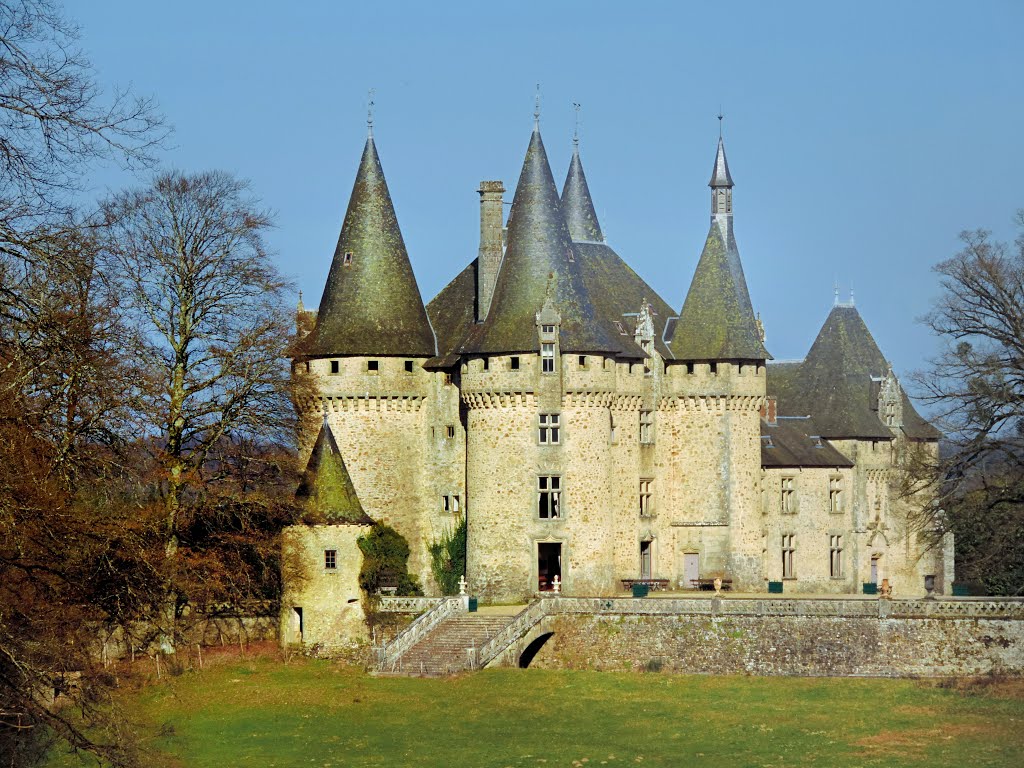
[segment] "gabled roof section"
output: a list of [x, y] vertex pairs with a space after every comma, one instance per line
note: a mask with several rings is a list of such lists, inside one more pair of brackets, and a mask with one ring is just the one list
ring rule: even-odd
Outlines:
[[539, 130], [535, 129], [531, 138], [509, 216], [507, 246], [497, 279], [489, 312], [485, 322], [472, 328], [457, 351], [488, 354], [539, 350], [535, 316], [544, 304], [550, 282], [554, 281], [553, 304], [561, 316], [560, 347], [563, 352], [616, 352], [621, 346], [595, 314], [581, 274], [581, 264], [572, 243]]
[[434, 337], [412, 269], [372, 135], [367, 139], [319, 309], [316, 325], [306, 342], [304, 353], [313, 356], [344, 355], [401, 355], [428, 358], [436, 353]]
[[675, 358], [683, 360], [709, 360], [730, 359], [763, 360], [771, 357], [764, 347], [750, 300], [732, 229], [732, 216], [719, 218], [713, 221], [670, 344], [670, 348]]
[[427, 312], [437, 337], [439, 357], [451, 354], [465, 338], [468, 330], [473, 327], [475, 320], [475, 306], [477, 295], [478, 259], [474, 259], [427, 304]]
[[590, 242], [603, 242], [604, 238], [591, 197], [588, 185], [581, 161], [577, 144], [574, 149], [561, 197], [561, 204], [572, 240]]
[[853, 463], [819, 434], [817, 425], [810, 418], [793, 418], [779, 417], [773, 426], [762, 418], [761, 425], [761, 446], [762, 468], [798, 467], [852, 467]]
[[296, 493], [296, 498], [304, 501], [331, 523], [354, 524], [373, 524], [373, 520], [366, 514], [359, 500], [344, 461], [325, 414], [324, 420]]
[[[778, 377], [773, 374], [774, 365], [769, 367], [768, 390], [779, 398], [779, 412], [812, 416], [822, 436], [834, 438], [893, 439], [894, 433], [880, 420], [877, 408], [877, 381], [887, 374], [889, 366], [858, 311], [852, 304], [838, 304], [833, 307], [805, 359], [794, 372]], [[938, 439], [940, 433], [918, 414], [904, 394], [902, 401], [903, 407], [904, 433], [912, 439]], [[783, 386], [773, 392], [775, 382]]]
[[712, 176], [708, 186], [713, 188], [724, 187], [732, 188], [734, 184], [729, 169], [724, 148], [724, 141], [720, 135], [717, 150]]

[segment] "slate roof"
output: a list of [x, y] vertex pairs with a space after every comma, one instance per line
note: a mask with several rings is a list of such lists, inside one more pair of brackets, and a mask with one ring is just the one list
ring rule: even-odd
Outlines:
[[761, 340], [733, 233], [732, 216], [714, 218], [669, 346], [675, 358], [683, 360], [764, 360], [771, 358]]
[[[536, 318], [550, 291], [555, 307], [561, 316], [560, 345], [561, 352], [618, 352], [622, 346], [617, 337], [596, 315], [581, 272], [582, 264], [574, 249], [539, 130], [535, 129], [531, 137], [508, 221], [507, 247], [497, 278], [489, 313], [484, 322], [470, 327], [464, 339], [456, 345], [454, 351], [487, 354], [535, 351], [539, 349]], [[448, 312], [449, 307], [438, 306], [438, 313]], [[460, 313], [465, 307], [453, 307]]]
[[439, 358], [452, 355], [475, 325], [475, 306], [477, 294], [477, 277], [478, 259], [474, 259], [428, 303], [426, 309], [437, 338]]
[[593, 203], [581, 161], [577, 144], [574, 149], [561, 196], [561, 204], [569, 229], [573, 241], [604, 242], [604, 238]]
[[360, 502], [325, 413], [324, 420], [296, 492], [296, 498], [302, 500], [322, 514], [329, 523], [339, 524], [373, 525], [374, 521], [365, 512]]
[[796, 418], [778, 417], [775, 426], [762, 419], [761, 424], [761, 454], [763, 467], [852, 467], [853, 463], [826, 440], [822, 439], [816, 424], [809, 418], [804, 417]]
[[[315, 327], [305, 342], [304, 353], [310, 356], [357, 355], [430, 357], [436, 354], [435, 340], [410, 263], [373, 138], [369, 136], [365, 146], [320, 305]], [[352, 254], [348, 265], [345, 254]]]
[[[856, 308], [848, 303], [834, 306], [803, 362], [768, 366], [767, 388], [769, 393], [777, 396], [780, 413], [812, 416], [823, 436], [833, 438], [891, 439], [894, 433], [880, 420], [877, 409], [877, 388], [872, 382], [888, 373], [889, 366]], [[920, 416], [904, 392], [903, 397], [903, 433], [911, 439], [939, 439], [940, 433]]]
[[720, 135], [712, 176], [708, 186], [713, 188], [720, 187], [725, 187], [732, 188], [734, 184], [729, 169], [725, 153], [723, 140]]

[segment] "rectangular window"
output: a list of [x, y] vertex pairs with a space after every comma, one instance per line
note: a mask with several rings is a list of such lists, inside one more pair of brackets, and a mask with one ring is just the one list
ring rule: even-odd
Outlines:
[[834, 514], [838, 514], [842, 512], [842, 480], [841, 476], [834, 476], [829, 478], [829, 496], [830, 512]]
[[587, 355], [578, 355], [578, 365], [580, 369], [587, 369]]
[[795, 547], [794, 543], [795, 537], [793, 534], [783, 534], [782, 539], [782, 579], [789, 579], [795, 578], [794, 573], [794, 559]]
[[540, 444], [558, 444], [560, 441], [560, 414], [539, 414], [539, 440]]
[[343, 265], [347, 267], [351, 266], [353, 258], [353, 252], [345, 252], [343, 259]]
[[442, 496], [442, 511], [447, 512], [456, 513], [460, 511], [460, 498], [458, 494], [447, 494]]
[[443, 381], [444, 385], [452, 385], [452, 373], [444, 373], [443, 377]]
[[371, 373], [379, 371], [379, 361], [375, 360], [368, 360], [366, 366], [366, 370]]
[[791, 514], [795, 513], [794, 478], [782, 478], [781, 483], [781, 512], [784, 514]]
[[543, 475], [538, 477], [538, 515], [540, 519], [559, 519], [561, 512], [560, 508], [561, 480], [560, 476], [549, 476]]
[[654, 444], [654, 416], [652, 411], [640, 411], [640, 444]]
[[653, 480], [649, 479], [641, 479], [639, 482], [639, 508], [641, 517], [649, 517], [653, 516], [653, 501], [651, 488]]
[[340, 373], [340, 361], [336, 360], [330, 360], [330, 370], [331, 374], [336, 374]]
[[482, 370], [484, 371], [488, 371], [489, 369], [489, 358], [483, 358], [482, 363]]
[[406, 360], [404, 364], [405, 370], [408, 373], [412, 373], [414, 370], [414, 361], [410, 360]]
[[830, 549], [830, 577], [834, 579], [842, 578], [843, 574], [842, 561], [842, 535], [829, 535]]
[[449, 439], [454, 439], [455, 435], [455, 425], [447, 425], [446, 430], [446, 437]]
[[554, 334], [555, 330], [555, 326], [551, 324], [544, 324], [541, 329], [543, 334]]
[[330, 570], [337, 569], [337, 551], [333, 549], [324, 550], [324, 568]]
[[554, 343], [543, 343], [541, 347], [542, 373], [554, 373]]
[[520, 358], [517, 356], [511, 356], [510, 359], [510, 370], [520, 370]]

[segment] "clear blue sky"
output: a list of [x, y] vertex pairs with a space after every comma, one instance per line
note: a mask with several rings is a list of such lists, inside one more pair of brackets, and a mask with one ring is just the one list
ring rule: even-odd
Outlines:
[[[421, 291], [428, 301], [477, 254], [479, 180], [500, 179], [514, 189], [531, 130], [535, 82], [542, 87], [542, 131], [559, 186], [570, 158], [574, 100], [583, 104], [581, 154], [607, 241], [673, 306], [680, 308], [708, 229], [710, 176], [721, 104], [735, 192], [736, 231], [752, 299], [766, 324], [768, 349], [779, 359], [803, 357], [828, 312], [836, 279], [845, 299], [852, 283], [858, 308], [900, 374], [920, 366], [937, 344], [916, 320], [938, 292], [931, 265], [957, 251], [960, 229], [982, 227], [1011, 240], [1013, 211], [1024, 206], [1024, 45], [1021, 40], [1024, 4], [1016, 0], [977, 2], [637, 3], [609, 2], [280, 2], [68, 0], [67, 13], [82, 25], [83, 44], [105, 84], [127, 84], [156, 98], [176, 130], [163, 164], [189, 172], [219, 167], [249, 179], [279, 223], [271, 239], [280, 263], [315, 307], [321, 294], [365, 137], [366, 90], [376, 88], [375, 137]], [[97, 191], [131, 181], [110, 172], [96, 175]]]

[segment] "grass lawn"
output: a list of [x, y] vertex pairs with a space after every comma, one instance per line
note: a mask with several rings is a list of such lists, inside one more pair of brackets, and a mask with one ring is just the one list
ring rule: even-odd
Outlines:
[[[1024, 767], [1024, 680], [943, 688], [938, 683], [891, 680], [676, 676], [672, 675], [499, 669], [445, 680], [374, 677], [332, 662], [303, 660], [286, 665], [269, 658], [241, 660], [167, 679], [134, 694], [133, 708], [154, 735], [148, 745], [169, 757], [152, 763], [196, 768], [376, 766], [643, 766], [925, 766]], [[54, 766], [82, 765], [76, 759], [56, 758]]]

